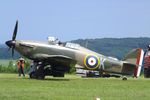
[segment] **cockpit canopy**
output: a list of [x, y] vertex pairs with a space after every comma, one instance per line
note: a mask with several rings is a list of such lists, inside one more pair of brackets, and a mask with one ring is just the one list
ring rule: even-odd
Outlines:
[[58, 38], [49, 36], [48, 39], [48, 43], [51, 44], [58, 44], [59, 41]]
[[50, 37], [49, 35], [48, 39], [48, 43], [52, 45], [57, 45], [69, 48], [74, 49], [79, 49], [80, 45], [75, 43], [64, 42], [64, 43], [59, 41], [58, 38], [54, 37]]
[[65, 47], [75, 49], [79, 49], [80, 45], [75, 43], [66, 43]]

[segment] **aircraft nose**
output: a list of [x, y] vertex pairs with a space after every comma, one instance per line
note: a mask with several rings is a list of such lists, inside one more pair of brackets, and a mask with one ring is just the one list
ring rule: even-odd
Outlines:
[[15, 46], [15, 41], [9, 40], [10, 41], [6, 41], [6, 45], [10, 47]]

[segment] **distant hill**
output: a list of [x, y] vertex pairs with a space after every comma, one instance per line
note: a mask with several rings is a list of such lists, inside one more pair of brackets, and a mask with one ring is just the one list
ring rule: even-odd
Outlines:
[[72, 42], [77, 43], [85, 47], [87, 46], [87, 48], [88, 48], [99, 53], [103, 54], [107, 56], [111, 56], [116, 57], [119, 59], [122, 59], [125, 55], [126, 54], [131, 50], [135, 48], [140, 48], [147, 49], [145, 48], [149, 45], [147, 44], [150, 44], [150, 38], [146, 38], [143, 37], [139, 38], [105, 38], [97, 39], [99, 38], [95, 39], [86, 39], [82, 40], [84, 39], [73, 40]]
[[[9, 47], [6, 46], [6, 45], [3, 44], [0, 44], [0, 59], [12, 59], [11, 49], [9, 50]], [[16, 59], [19, 58], [21, 56], [19, 55], [20, 54], [15, 51], [13, 59]], [[8, 50], [9, 50], [9, 51]]]
[[[147, 45], [150, 44], [150, 38], [146, 38], [143, 37], [139, 38], [102, 38], [98, 39], [100, 38], [94, 39], [81, 39], [70, 41], [72, 42], [80, 44], [80, 45], [88, 48], [99, 53], [103, 54], [107, 56], [111, 56], [116, 57], [119, 59], [122, 59], [125, 54], [129, 52], [132, 49], [137, 48], [141, 48], [146, 49]], [[8, 53], [8, 47], [6, 45], [2, 44], [1, 46], [0, 44], [0, 59], [9, 59], [13, 58], [11, 56], [11, 49]], [[20, 56], [19, 54], [15, 52], [14, 59], [19, 58]]]

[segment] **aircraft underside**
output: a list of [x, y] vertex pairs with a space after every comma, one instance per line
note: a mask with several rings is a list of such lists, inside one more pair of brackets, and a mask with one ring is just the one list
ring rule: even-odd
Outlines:
[[60, 77], [64, 77], [65, 72], [69, 72], [70, 68], [71, 67], [68, 67], [56, 64], [51, 64], [48, 62], [34, 62], [34, 63], [31, 67], [29, 73], [30, 78], [37, 79], [44, 79], [46, 75], [47, 76]]

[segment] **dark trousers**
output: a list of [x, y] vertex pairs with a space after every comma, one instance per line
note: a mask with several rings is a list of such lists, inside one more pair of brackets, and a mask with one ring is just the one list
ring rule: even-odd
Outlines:
[[20, 77], [22, 73], [24, 77], [25, 76], [24, 71], [21, 65], [19, 69], [18, 70], [18, 72]]

